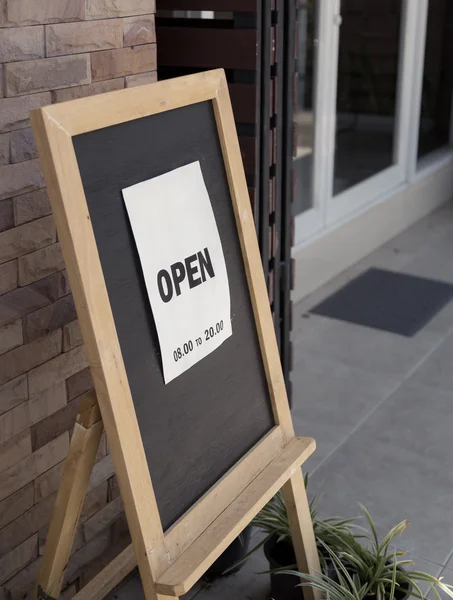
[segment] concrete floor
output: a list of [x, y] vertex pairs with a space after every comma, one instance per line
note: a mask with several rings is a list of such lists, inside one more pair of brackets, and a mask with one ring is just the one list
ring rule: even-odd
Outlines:
[[[453, 302], [441, 311], [425, 328], [411, 339], [310, 314], [309, 309], [368, 267], [373, 266], [434, 278], [453, 283], [453, 206], [448, 206], [428, 217], [375, 252], [295, 307], [293, 393], [293, 414], [297, 434], [316, 437], [318, 449], [305, 467], [310, 474], [310, 492], [321, 491], [320, 512], [323, 516], [354, 516], [359, 513], [358, 502], [366, 504], [382, 533], [403, 519], [409, 519], [410, 525], [397, 544], [413, 558], [416, 568], [444, 577], [446, 583], [453, 583]], [[188, 597], [200, 600], [260, 600], [269, 598], [269, 576], [256, 574], [268, 568], [263, 555], [258, 552], [238, 574], [210, 583], [202, 583]], [[138, 579], [132, 579], [114, 594], [121, 600], [140, 597], [142, 593]]]

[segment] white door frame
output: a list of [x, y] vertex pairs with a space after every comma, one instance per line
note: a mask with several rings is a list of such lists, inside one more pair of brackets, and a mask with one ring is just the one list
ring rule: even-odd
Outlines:
[[413, 89], [414, 104], [413, 105], [413, 121], [418, 124], [413, 130], [410, 145], [410, 157], [408, 169], [408, 179], [410, 182], [417, 181], [428, 176], [439, 169], [453, 162], [453, 101], [450, 119], [450, 133], [449, 137], [450, 145], [434, 150], [419, 160], [418, 155], [419, 127], [421, 115], [424, 63], [428, 18], [429, 0], [419, 0], [419, 17], [417, 35], [418, 41], [416, 59], [421, 67], [416, 70], [414, 74]]
[[295, 217], [295, 245], [302, 243], [323, 229], [325, 225], [326, 197], [329, 188], [328, 175], [332, 170], [332, 133], [335, 127], [335, 93], [336, 77], [334, 84], [333, 79], [332, 56], [337, 45], [339, 20], [339, 10], [340, 0], [318, 0], [318, 11], [316, 21], [316, 38], [317, 42], [316, 61], [314, 77], [313, 120], [314, 125], [313, 148], [312, 207]]

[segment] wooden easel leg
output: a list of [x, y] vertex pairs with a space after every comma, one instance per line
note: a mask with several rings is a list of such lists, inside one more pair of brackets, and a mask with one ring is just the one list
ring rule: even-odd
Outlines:
[[[293, 543], [294, 547], [299, 571], [315, 575], [320, 573], [320, 564], [313, 527], [310, 514], [310, 510], [303, 477], [302, 470], [297, 468], [297, 471], [282, 488], [285, 503], [287, 510]], [[310, 587], [304, 587], [304, 596], [305, 600], [321, 600], [321, 592]]]
[[55, 504], [43, 555], [34, 591], [34, 598], [38, 598], [38, 588], [53, 598], [58, 598], [62, 586], [64, 571], [68, 562], [81, 511], [86, 494], [89, 481], [103, 429], [103, 425], [95, 393], [91, 392], [82, 397], [80, 409], [75, 425], [63, 471], [60, 485]]

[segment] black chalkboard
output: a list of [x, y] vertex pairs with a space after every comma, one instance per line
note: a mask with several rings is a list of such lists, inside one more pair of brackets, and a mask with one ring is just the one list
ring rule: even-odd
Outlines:
[[[268, 388], [263, 366], [219, 139], [211, 102], [202, 102], [72, 137], [73, 142], [132, 395], [164, 531], [178, 518], [258, 441], [274, 426]], [[121, 189], [199, 160], [220, 234], [229, 279], [233, 335], [216, 350], [169, 384], [164, 385], [158, 340], [139, 259], [122, 196]]]

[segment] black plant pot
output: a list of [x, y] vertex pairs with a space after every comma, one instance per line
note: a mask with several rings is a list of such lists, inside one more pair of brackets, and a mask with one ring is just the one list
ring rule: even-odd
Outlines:
[[[395, 600], [405, 600], [409, 598], [412, 591], [412, 587], [410, 584], [404, 583], [401, 586], [396, 588], [394, 596]], [[376, 600], [376, 594], [368, 594], [364, 600]], [[397, 567], [397, 570], [403, 571], [403, 569]]]
[[206, 573], [206, 576], [210, 578], [216, 578], [225, 574], [229, 575], [240, 570], [246, 561], [242, 562], [233, 569], [225, 573], [229, 569], [244, 558], [247, 554], [252, 531], [251, 527], [247, 527], [238, 538], [235, 539], [232, 543], [211, 566]]
[[[278, 542], [276, 537], [273, 536], [268, 539], [264, 545], [264, 553], [270, 565], [270, 570], [285, 568], [294, 568], [296, 561], [294, 550], [292, 544], [287, 541]], [[293, 575], [285, 574], [270, 573], [271, 597], [274, 600], [302, 600], [303, 596], [303, 588], [297, 585], [300, 583], [299, 578]]]
[[[405, 585], [400, 587], [402, 588], [397, 588], [395, 591], [395, 600], [405, 600], [410, 597], [409, 596], [409, 586]], [[364, 600], [376, 600], [376, 595], [374, 594], [369, 594], [364, 597]]]

